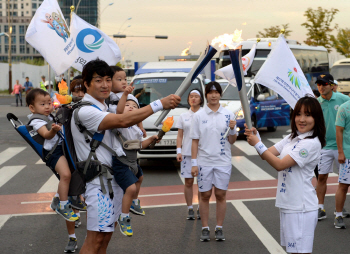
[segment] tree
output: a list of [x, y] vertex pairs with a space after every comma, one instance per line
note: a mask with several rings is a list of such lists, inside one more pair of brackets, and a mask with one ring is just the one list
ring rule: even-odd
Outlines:
[[278, 38], [281, 32], [281, 30], [283, 28], [285, 30], [284, 37], [287, 38], [290, 34], [293, 31], [289, 30], [288, 31], [289, 26], [288, 22], [287, 24], [283, 24], [282, 23], [282, 28], [280, 28], [279, 25], [275, 26], [271, 26], [270, 28], [264, 28], [264, 32], [259, 31], [256, 37], [261, 38]]
[[318, 9], [313, 10], [312, 8], [308, 8], [305, 12], [304, 16], [306, 16], [307, 22], [300, 24], [305, 27], [308, 31], [307, 38], [304, 42], [309, 45], [314, 46], [324, 46], [329, 52], [332, 46], [330, 38], [331, 37], [330, 33], [339, 26], [336, 24], [331, 28], [331, 24], [334, 19], [335, 14], [340, 10], [331, 8], [331, 10], [322, 9], [322, 7], [318, 7]]
[[332, 46], [341, 54], [348, 58], [350, 58], [350, 29], [348, 28], [344, 28], [346, 29], [339, 29], [338, 32], [337, 37], [331, 35]]

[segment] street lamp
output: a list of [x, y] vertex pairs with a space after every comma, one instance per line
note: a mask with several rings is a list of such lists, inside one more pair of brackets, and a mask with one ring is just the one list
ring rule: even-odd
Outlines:
[[125, 21], [124, 21], [119, 29], [117, 34], [119, 34], [121, 30], [121, 29], [125, 23], [127, 21], [132, 19], [132, 17], [127, 18]]
[[[112, 2], [108, 4], [101, 12], [99, 16], [100, 16], [101, 19], [102, 14], [105, 10], [106, 8], [114, 4], [113, 2]], [[98, 20], [99, 20], [98, 18], [95, 26], [98, 27]]]
[[119, 38], [134, 37], [152, 37], [152, 38], [154, 37], [156, 39], [168, 39], [168, 36], [164, 35], [147, 36], [139, 36], [127, 35], [119, 34], [115, 34], [114, 33], [113, 38]]
[[[9, 94], [13, 93], [12, 92], [12, 50], [11, 52], [12, 46], [12, 27], [11, 22], [12, 20], [10, 16], [10, 0], [8, 0], [7, 7], [9, 32], [9, 34], [4, 33], [4, 35], [8, 36], [9, 40], [8, 58], [9, 68]], [[13, 5], [12, 6], [13, 8]]]

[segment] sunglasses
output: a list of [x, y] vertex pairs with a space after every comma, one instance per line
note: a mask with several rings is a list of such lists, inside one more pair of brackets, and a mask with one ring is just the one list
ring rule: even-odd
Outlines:
[[317, 86], [325, 86], [330, 85], [330, 83], [317, 83]]

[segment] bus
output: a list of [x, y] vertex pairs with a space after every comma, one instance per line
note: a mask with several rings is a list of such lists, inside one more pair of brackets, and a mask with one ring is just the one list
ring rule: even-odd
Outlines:
[[[318, 89], [315, 83], [317, 78], [320, 74], [329, 73], [329, 65], [328, 52], [326, 48], [322, 46], [314, 46], [302, 45], [297, 42], [298, 41], [286, 39], [288, 44], [312, 89]], [[273, 46], [273, 45], [277, 40], [277, 38], [261, 38], [261, 41], [257, 45], [254, 60], [251, 67], [248, 69], [246, 77], [253, 79], [265, 61]], [[219, 68], [229, 65], [231, 63], [228, 50], [222, 50], [219, 54], [218, 62]], [[246, 55], [257, 41], [257, 38], [253, 38], [242, 42], [242, 56]]]

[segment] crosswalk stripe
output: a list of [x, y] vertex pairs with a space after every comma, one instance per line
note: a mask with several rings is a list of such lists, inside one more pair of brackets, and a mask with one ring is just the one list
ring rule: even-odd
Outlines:
[[11, 215], [0, 215], [0, 230], [6, 222], [11, 218]]
[[282, 247], [280, 245], [264, 227], [260, 222], [253, 214], [244, 204], [242, 201], [235, 200], [230, 202], [232, 203], [232, 204], [256, 235], [269, 252], [270, 253], [286, 253]]
[[18, 173], [24, 168], [26, 167], [25, 165], [21, 165], [19, 166], [5, 166], [0, 169], [0, 187], [1, 187], [5, 184], [10, 180]]
[[39, 190], [37, 193], [44, 193], [53, 192], [57, 192], [57, 189], [59, 181], [55, 175], [52, 175], [47, 181]]
[[42, 159], [40, 159], [34, 164], [38, 165], [36, 164], [44, 164], [45, 166], [45, 161], [44, 163]]
[[253, 146], [249, 145], [247, 141], [237, 141], [234, 143], [234, 147], [235, 146], [243, 152], [248, 155], [258, 155], [255, 148]]
[[0, 165], [11, 159], [11, 158], [15, 156], [19, 153], [23, 151], [26, 147], [12, 147], [8, 148], [0, 153]]
[[246, 177], [251, 181], [258, 180], [269, 180], [276, 179], [267, 173], [262, 169], [245, 157], [243, 156], [235, 156], [231, 158], [232, 164], [235, 168], [236, 168]]

